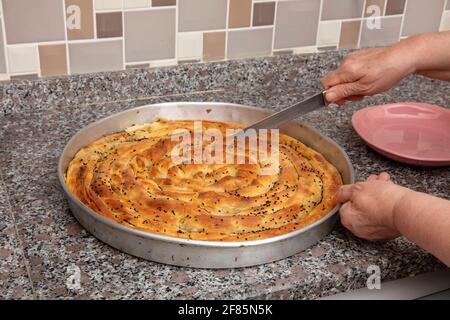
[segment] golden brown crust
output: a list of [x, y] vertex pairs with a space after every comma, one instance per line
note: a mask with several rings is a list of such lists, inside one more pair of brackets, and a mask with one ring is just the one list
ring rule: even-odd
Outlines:
[[[337, 203], [335, 195], [342, 182], [340, 174], [322, 155], [289, 136], [280, 135], [280, 165], [274, 174], [260, 175], [260, 164], [187, 164], [175, 165], [170, 156], [172, 150], [178, 142], [170, 139], [171, 132], [183, 128], [193, 131], [193, 121], [177, 121], [161, 120], [150, 124], [136, 127], [132, 130], [106, 136], [81, 149], [69, 165], [66, 176], [66, 182], [70, 190], [84, 203], [96, 212], [112, 220], [132, 228], [159, 234], [188, 239], [215, 241], [243, 241], [261, 239], [287, 233], [313, 223], [329, 212]], [[239, 124], [203, 121], [203, 128], [215, 128], [224, 133], [227, 128], [241, 128]]]

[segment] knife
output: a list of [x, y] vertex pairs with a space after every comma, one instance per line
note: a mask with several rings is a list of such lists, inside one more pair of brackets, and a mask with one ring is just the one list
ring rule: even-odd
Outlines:
[[325, 97], [325, 91], [320, 93], [312, 96], [302, 101], [284, 109], [265, 118], [243, 129], [244, 133], [248, 129], [270, 129], [277, 128], [284, 123], [295, 119], [307, 113], [328, 105], [328, 103]]

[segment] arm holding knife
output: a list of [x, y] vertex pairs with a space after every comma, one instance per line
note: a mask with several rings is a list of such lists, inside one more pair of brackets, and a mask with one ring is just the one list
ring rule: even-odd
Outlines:
[[[450, 266], [450, 201], [408, 189], [393, 183], [386, 172], [379, 175], [371, 175], [366, 181], [344, 186], [338, 192], [338, 200], [343, 203], [340, 213], [342, 224], [357, 236], [371, 241], [392, 239], [401, 235], [406, 237], [434, 255], [448, 266]], [[403, 78], [411, 74], [420, 74], [431, 78], [450, 81], [450, 31], [417, 35], [409, 38], [389, 47], [365, 49], [353, 52], [348, 55], [339, 68], [331, 72], [321, 82], [326, 91], [327, 101], [344, 104], [346, 100], [355, 101], [362, 100], [364, 96], [370, 96], [387, 90], [395, 85]]]

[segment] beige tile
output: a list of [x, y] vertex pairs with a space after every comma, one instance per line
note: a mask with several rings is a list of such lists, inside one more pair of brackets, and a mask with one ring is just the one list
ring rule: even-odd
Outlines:
[[[0, 36], [0, 73], [6, 73], [7, 71], [6, 65], [5, 50], [5, 45], [3, 36]], [[1, 18], [0, 21], [0, 35], [4, 34], [3, 33], [3, 29], [1, 21]], [[0, 6], [1, 8], [1, 4]]]
[[320, 1], [312, 0], [299, 0], [295, 1], [279, 1], [276, 16], [275, 41], [274, 45], [275, 49], [279, 49], [315, 45], [318, 26], [320, 3]]
[[212, 61], [223, 60], [225, 57], [225, 32], [205, 32], [203, 35], [203, 61]]
[[[152, 5], [153, 7], [162, 6], [175, 6], [176, 4], [176, 0], [152, 0]], [[180, 0], [182, 1], [184, 0]]]
[[328, 46], [332, 45], [334, 46], [338, 44], [339, 42], [340, 33], [341, 29], [341, 21], [337, 20], [335, 21], [321, 21], [319, 24], [318, 34], [317, 39], [317, 45], [322, 46]]
[[228, 24], [229, 28], [249, 27], [250, 25], [252, 0], [230, 0], [229, 7], [229, 19]]
[[256, 3], [254, 4], [253, 15], [253, 26], [273, 25], [274, 21], [275, 6], [275, 2], [264, 2], [262, 3]]
[[67, 34], [68, 40], [90, 39], [94, 38], [93, 15], [93, 0], [65, 0], [66, 8]]
[[226, 26], [226, 18], [227, 0], [183, 0], [178, 3], [178, 31], [197, 31], [219, 29], [224, 29]]
[[[65, 39], [64, 22], [64, 13], [63, 2], [59, 0], [3, 0], [3, 4], [6, 36], [8, 44], [24, 43], [63, 40]], [[45, 18], [45, 23], [41, 20]]]
[[357, 20], [359, 21], [343, 21], [341, 27], [339, 46], [340, 49], [351, 48], [357, 48], [361, 25], [361, 21]]
[[404, 10], [405, 2], [405, 0], [387, 0], [386, 9], [385, 15], [392, 15], [403, 14]]
[[273, 32], [273, 28], [260, 28], [256, 29], [242, 30], [229, 31], [228, 33], [227, 54], [227, 58], [231, 59], [253, 57], [262, 56], [266, 56], [271, 54], [272, 39]]
[[123, 36], [122, 35], [122, 12], [109, 12], [105, 13], [96, 13], [96, 22], [97, 38], [119, 37]]
[[19, 46], [10, 46], [7, 48], [9, 67], [9, 73], [37, 73], [39, 69], [38, 64], [38, 51], [36, 45], [21, 45]]
[[125, 9], [132, 8], [143, 8], [150, 7], [151, 5], [151, 0], [124, 0], [124, 2], [123, 4]]
[[406, 6], [404, 20], [403, 25], [402, 36], [409, 36], [420, 33], [438, 31], [439, 29], [442, 13], [444, 6], [445, 0], [435, 0], [431, 1], [415, 0], [408, 0]]
[[380, 29], [374, 28], [369, 28], [365, 21], [362, 26], [361, 36], [360, 47], [366, 47], [383, 46], [391, 44], [399, 41], [401, 24], [402, 17], [387, 17], [385, 18], [381, 18], [380, 24], [381, 28]]
[[168, 8], [166, 9], [152, 10], [134, 11], [124, 12], [124, 20], [125, 56], [127, 62], [135, 62], [153, 60], [171, 59], [175, 58], [175, 8]]
[[41, 72], [41, 75], [44, 76], [63, 75], [67, 74], [66, 44], [58, 44], [56, 45], [41, 45], [38, 47]]
[[322, 15], [321, 19], [324, 20], [346, 19], [353, 18], [358, 18], [362, 17], [363, 8], [364, 4], [364, 0], [323, 0]]
[[203, 34], [200, 32], [190, 32], [186, 33], [178, 33], [177, 38], [178, 43], [177, 44], [177, 49], [178, 53], [177, 55], [178, 59], [183, 60], [191, 60], [200, 59], [202, 55], [203, 49]]
[[110, 41], [95, 41], [87, 43], [73, 43], [69, 44], [70, 69], [72, 74], [109, 71], [119, 70], [123, 69], [122, 45], [123, 46], [122, 40], [112, 40]]
[[387, 0], [366, 0], [366, 4], [364, 14], [365, 17], [382, 16], [383, 16], [385, 5], [385, 1]]
[[114, 10], [121, 9], [122, 7], [122, 0], [95, 0], [95, 9], [98, 10]]

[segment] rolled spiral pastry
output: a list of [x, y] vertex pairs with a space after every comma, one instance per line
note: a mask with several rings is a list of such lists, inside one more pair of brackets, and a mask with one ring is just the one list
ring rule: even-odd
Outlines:
[[[193, 134], [194, 120], [167, 120], [161, 119], [150, 124], [136, 126], [122, 132], [103, 137], [78, 151], [67, 170], [66, 182], [70, 190], [86, 205], [99, 214], [126, 226], [152, 233], [187, 239], [214, 241], [246, 241], [266, 238], [290, 232], [310, 224], [324, 216], [337, 205], [335, 194], [342, 182], [339, 172], [319, 153], [309, 148], [294, 138], [280, 134], [279, 141], [278, 166], [269, 174], [260, 174], [267, 163], [257, 162], [236, 164], [219, 163], [176, 163], [171, 156], [179, 142], [172, 139], [174, 132], [184, 129]], [[226, 129], [239, 129], [241, 125], [233, 123], [202, 121], [203, 129], [220, 130], [225, 138]], [[242, 151], [246, 160], [251, 156], [250, 147]]]

